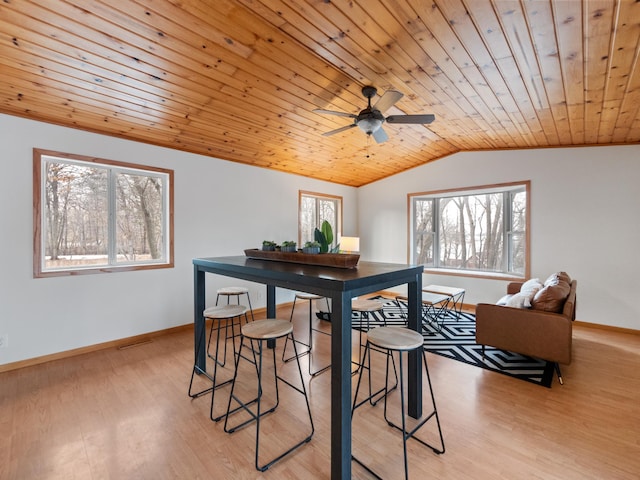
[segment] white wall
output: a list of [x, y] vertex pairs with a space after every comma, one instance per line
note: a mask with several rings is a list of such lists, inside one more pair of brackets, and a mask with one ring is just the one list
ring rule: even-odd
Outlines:
[[[563, 270], [578, 281], [577, 298], [577, 320], [640, 330], [640, 302], [637, 297], [640, 267], [640, 146], [617, 146], [459, 153], [358, 189], [360, 238], [362, 259], [393, 262], [407, 262], [407, 194], [412, 193], [526, 180], [531, 180], [531, 248], [532, 276], [544, 280], [553, 272]], [[494, 302], [505, 293], [506, 281], [426, 274], [422, 282], [464, 287], [466, 291], [465, 303]]]
[[[258, 247], [263, 239], [283, 240], [297, 236], [297, 209], [298, 189], [343, 196], [345, 235], [360, 235], [362, 259], [404, 263], [407, 259], [407, 193], [526, 180], [532, 181], [532, 275], [542, 278], [559, 269], [578, 279], [578, 320], [640, 330], [640, 303], [635, 296], [640, 260], [638, 253], [640, 242], [640, 146], [548, 149], [457, 154], [358, 189], [70, 129], [0, 114], [0, 136], [2, 171], [0, 182], [0, 253], [0, 335], [9, 334], [9, 347], [0, 348], [0, 365], [186, 324], [192, 321], [192, 258], [202, 256], [241, 255], [244, 248]], [[175, 269], [36, 279], [32, 278], [32, 151], [34, 147], [175, 169]], [[506, 282], [441, 275], [425, 275], [424, 282], [466, 287], [468, 303], [491, 302], [503, 294]], [[231, 279], [207, 275], [208, 301], [213, 301], [216, 287], [228, 285]], [[233, 281], [250, 287], [255, 307], [264, 306], [263, 286]], [[290, 293], [278, 290], [278, 301], [290, 301]]]
[[[0, 335], [9, 334], [8, 348], [0, 348], [0, 365], [177, 326], [193, 321], [192, 258], [206, 256], [243, 255], [244, 248], [258, 248], [264, 238], [281, 241], [297, 237], [298, 189], [343, 196], [344, 232], [355, 231], [357, 214], [357, 191], [353, 188], [211, 158], [56, 126], [0, 114], [0, 136], [2, 171], [0, 182], [0, 251], [3, 257], [0, 263]], [[32, 151], [33, 147], [173, 169], [175, 173], [175, 268], [169, 269], [34, 279], [32, 273]], [[254, 307], [264, 306], [264, 286], [207, 274], [207, 290], [210, 303], [215, 301], [215, 290], [220, 286], [241, 284], [250, 287]], [[278, 290], [278, 301], [292, 301], [290, 292]]]

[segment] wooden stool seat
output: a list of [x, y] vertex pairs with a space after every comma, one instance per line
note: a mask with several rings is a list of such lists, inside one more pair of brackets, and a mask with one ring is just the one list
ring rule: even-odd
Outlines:
[[236, 304], [240, 304], [240, 296], [245, 295], [247, 300], [248, 305], [248, 309], [250, 313], [252, 320], [255, 320], [252, 307], [249, 293], [249, 289], [245, 287], [235, 286], [231, 286], [227, 287], [222, 287], [217, 290], [216, 303], [215, 303], [217, 307], [218, 303], [221, 296], [227, 297], [227, 304], [231, 304], [230, 300], [232, 296], [236, 298]]
[[379, 327], [373, 329], [368, 332], [368, 340], [371, 344], [380, 348], [396, 351], [405, 351], [418, 349], [423, 346], [424, 340], [423, 336], [419, 332], [402, 327]]
[[243, 336], [250, 339], [257, 340], [263, 340], [276, 339], [285, 336], [292, 332], [293, 328], [292, 323], [287, 320], [273, 319], [266, 319], [245, 324], [241, 330]]
[[247, 288], [243, 287], [237, 287], [233, 286], [231, 287], [223, 287], [218, 289], [217, 292], [218, 295], [238, 295], [247, 294], [249, 290]]
[[377, 300], [367, 299], [356, 299], [352, 301], [352, 311], [363, 312], [374, 312], [383, 310], [383, 303]]
[[319, 295], [303, 292], [297, 292], [295, 296], [299, 299], [306, 300], [317, 300], [321, 299], [326, 297], [324, 297]]
[[227, 319], [235, 317], [242, 315], [246, 313], [248, 309], [245, 305], [222, 305], [220, 306], [216, 306], [210, 307], [204, 310], [203, 315], [205, 318], [218, 319]]

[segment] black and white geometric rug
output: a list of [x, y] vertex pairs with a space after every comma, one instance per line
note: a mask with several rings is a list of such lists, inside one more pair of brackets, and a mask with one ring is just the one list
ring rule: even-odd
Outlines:
[[[554, 363], [486, 346], [485, 351], [485, 359], [482, 359], [482, 347], [475, 342], [475, 318], [473, 314], [462, 312], [460, 319], [450, 316], [445, 317], [441, 328], [436, 328], [431, 324], [423, 324], [424, 347], [426, 351], [485, 369], [513, 377], [547, 387], [551, 387], [554, 375]], [[406, 311], [399, 307], [395, 300], [381, 297], [376, 297], [384, 302], [384, 314], [388, 326], [405, 324], [405, 317]], [[374, 311], [369, 319], [370, 327], [383, 325], [383, 320], [381, 314]], [[353, 327], [357, 329], [365, 326], [357, 313], [353, 313]]]

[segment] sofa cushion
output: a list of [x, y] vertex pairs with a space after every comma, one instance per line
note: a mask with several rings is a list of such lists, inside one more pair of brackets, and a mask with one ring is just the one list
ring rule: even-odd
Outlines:
[[511, 296], [508, 300], [505, 305], [510, 307], [519, 308], [531, 308], [531, 300], [529, 296], [522, 293], [518, 293]]
[[555, 284], [559, 281], [561, 281], [565, 282], [570, 285], [571, 283], [571, 279], [569, 275], [565, 272], [561, 271], [562, 272], [557, 272], [551, 275], [545, 280], [544, 285], [545, 286], [553, 284]]
[[529, 308], [532, 306], [532, 301], [537, 292], [543, 288], [543, 285], [536, 277], [535, 279], [531, 279], [522, 284], [520, 291], [520, 295], [525, 296], [524, 307]]
[[531, 303], [533, 309], [558, 313], [562, 312], [564, 303], [570, 292], [570, 281], [570, 277], [564, 272], [560, 272], [549, 277], [544, 283], [544, 287], [535, 294]]

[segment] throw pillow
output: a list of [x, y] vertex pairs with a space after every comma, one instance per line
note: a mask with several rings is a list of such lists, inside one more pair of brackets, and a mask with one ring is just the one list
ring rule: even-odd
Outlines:
[[570, 292], [570, 286], [567, 282], [556, 279], [556, 283], [552, 283], [544, 286], [541, 290], [536, 293], [532, 301], [532, 306], [534, 309], [558, 313], [562, 312], [564, 303]]
[[520, 290], [522, 292], [530, 290], [534, 288], [538, 290], [542, 288], [542, 284], [538, 278], [532, 278], [523, 283]]
[[565, 281], [566, 283], [570, 285], [572, 280], [571, 279], [569, 275], [566, 272], [562, 271], [557, 273], [558, 277], [560, 280], [561, 281]]
[[539, 290], [543, 288], [543, 285], [539, 281], [539, 279], [531, 279], [526, 282], [521, 286], [520, 293], [522, 295], [525, 297], [524, 307], [529, 308], [532, 306], [532, 301], [534, 297]]
[[[518, 293], [511, 296], [511, 298], [507, 301], [506, 306], [517, 308], [529, 308], [531, 305], [527, 296], [520, 293]], [[529, 307], [526, 305], [529, 304]]]
[[544, 282], [544, 286], [557, 283], [559, 281], [563, 281], [569, 284], [571, 283], [571, 279], [567, 273], [562, 271], [553, 274], [548, 277]]
[[509, 300], [513, 295], [509, 294], [507, 294], [499, 299], [496, 303], [496, 305], [502, 305], [502, 306], [506, 305]]

